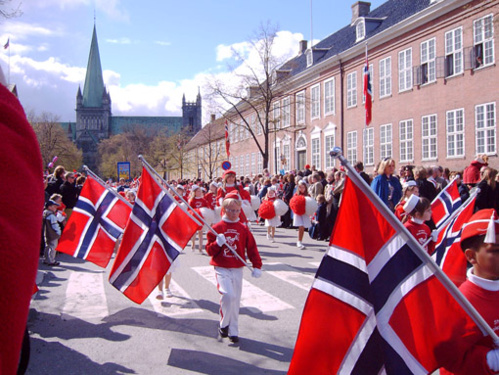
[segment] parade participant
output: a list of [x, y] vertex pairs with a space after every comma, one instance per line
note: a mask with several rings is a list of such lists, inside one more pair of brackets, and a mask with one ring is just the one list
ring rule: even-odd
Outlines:
[[129, 203], [134, 204], [135, 204], [136, 195], [134, 191], [130, 189], [126, 191], [125, 196], [125, 197]]
[[43, 213], [43, 218], [44, 222], [43, 226], [44, 230], [45, 245], [44, 258], [44, 264], [51, 266], [56, 266], [60, 264], [55, 260], [57, 244], [62, 232], [57, 219], [56, 215], [57, 207], [60, 205], [54, 201], [50, 200], [46, 203], [46, 208]]
[[[275, 228], [281, 224], [280, 216], [276, 215], [272, 218], [265, 219], [265, 225], [267, 228], [267, 239], [269, 239], [272, 243], [276, 241], [274, 240], [275, 234]], [[264, 199], [272, 203], [272, 205], [277, 198], [277, 196], [275, 188], [271, 187], [272, 188], [269, 188], [266, 195]]]
[[410, 196], [414, 195], [419, 196], [419, 189], [415, 180], [407, 180], [403, 185], [403, 195], [399, 203], [395, 207], [395, 215], [400, 221], [404, 223], [408, 218], [406, 213], [404, 210], [404, 206]]
[[393, 175], [395, 168], [395, 161], [391, 158], [386, 158], [381, 161], [378, 170], [378, 175], [372, 180], [371, 186], [374, 191], [389, 208], [393, 212], [395, 205], [399, 202], [402, 195], [402, 187], [398, 178]]
[[426, 246], [423, 248], [431, 255], [434, 251], [437, 232], [432, 232], [425, 222], [430, 220], [432, 212], [431, 209], [431, 204], [428, 199], [414, 195], [411, 195], [403, 206], [406, 213], [411, 218], [405, 222], [404, 225], [418, 242], [422, 246], [427, 242], [430, 237], [433, 240]]
[[[251, 198], [249, 193], [236, 183], [236, 173], [230, 170], [226, 170], [223, 175], [223, 182], [222, 186], [217, 191], [217, 205], [223, 207], [222, 203], [225, 196], [229, 193], [235, 191], [237, 192], [241, 200], [242, 201], [246, 201], [251, 208]], [[247, 224], [247, 219], [245, 213], [241, 209], [240, 215], [241, 223]], [[222, 216], [223, 214], [223, 208], [222, 210]]]
[[[497, 213], [492, 209], [484, 209], [475, 213], [463, 227], [460, 245], [468, 261], [473, 266], [468, 270], [467, 279], [459, 288], [460, 290], [495, 332], [499, 332], [499, 226]], [[499, 348], [495, 347], [490, 336], [484, 336], [479, 332], [475, 331], [470, 333], [466, 332], [462, 339], [473, 343], [472, 336], [476, 336], [475, 343], [462, 355], [449, 354], [449, 365], [439, 371], [441, 375], [448, 375], [452, 373], [456, 375], [471, 374], [475, 375], [488, 374], [495, 374], [499, 372]]]
[[240, 222], [239, 216], [242, 208], [242, 203], [235, 191], [226, 195], [222, 203], [225, 213], [222, 220], [212, 227], [218, 233], [218, 237], [208, 231], [206, 250], [212, 258], [210, 262], [215, 268], [218, 290], [221, 295], [220, 304], [220, 322], [217, 330], [222, 338], [228, 337], [232, 343], [237, 343], [239, 339], [239, 330], [238, 323], [244, 264], [227, 248], [228, 243], [244, 260], [248, 256], [253, 266], [252, 276], [257, 278], [261, 276], [262, 263], [254, 237], [248, 228]]
[[205, 195], [204, 197], [211, 209], [214, 209], [216, 205], [216, 200], [218, 185], [215, 181], [211, 182], [209, 186], [209, 190]]
[[[192, 185], [191, 190], [190, 197], [188, 202], [190, 207], [198, 211], [202, 208], [209, 208], [209, 205], [204, 198], [204, 194], [202, 188], [197, 185]], [[197, 235], [198, 241], [199, 245], [198, 249], [200, 253], [202, 253], [203, 245], [203, 232], [202, 227], [191, 237], [191, 247], [193, 252], [195, 249], [195, 241]]]
[[176, 188], [176, 192], [179, 194], [177, 196], [175, 193], [174, 197], [177, 202], [182, 203], [182, 201], [181, 197], [183, 198], [185, 193], [185, 189], [182, 184], [178, 184]]
[[292, 199], [290, 203], [290, 207], [294, 213], [293, 220], [293, 226], [298, 228], [297, 248], [302, 249], [306, 249], [302, 242], [305, 228], [309, 228], [311, 224], [310, 217], [306, 214], [305, 209], [305, 199], [297, 199], [297, 197], [302, 197], [304, 198], [309, 196], [307, 189], [307, 183], [303, 180], [299, 180], [297, 191]]

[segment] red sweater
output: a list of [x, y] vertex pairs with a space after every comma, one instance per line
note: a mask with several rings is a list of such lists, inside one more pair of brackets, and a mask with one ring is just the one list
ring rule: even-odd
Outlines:
[[196, 197], [189, 199], [189, 204], [192, 208], [197, 209], [204, 207], [209, 208], [210, 208], [210, 206], [206, 200], [202, 197], [198, 198]]
[[[431, 231], [429, 227], [424, 223], [417, 223], [412, 220], [410, 220], [403, 224], [422, 246], [429, 239], [431, 235]], [[430, 255], [434, 252], [435, 248], [435, 244], [432, 240], [425, 249]]]
[[[224, 234], [228, 244], [235, 248], [242, 259], [246, 260], [246, 253], [254, 268], [262, 268], [262, 263], [254, 237], [248, 228], [239, 221], [235, 222], [230, 222], [222, 220], [212, 227], [218, 234]], [[216, 237], [211, 231], [207, 233], [207, 241], [206, 250], [212, 258], [210, 262], [211, 265], [227, 268], [239, 268], [244, 266], [238, 258], [224, 245], [221, 248], [216, 242]]]
[[210, 207], [208, 208], [214, 209], [217, 204], [216, 203], [216, 194], [212, 193], [213, 192], [208, 192], [207, 194], [206, 192], [204, 199], [206, 200]]
[[[469, 349], [464, 355], [456, 358], [456, 362], [449, 370], [455, 372], [451, 373], [443, 369], [439, 370], [441, 375], [484, 375], [495, 374], [489, 368], [487, 364], [486, 357], [487, 353], [495, 348], [490, 337], [481, 335], [476, 337], [476, 344]], [[458, 288], [477, 310], [488, 324], [492, 327], [495, 332], [499, 334], [499, 291], [492, 291], [484, 289], [477, 285], [467, 280]]]

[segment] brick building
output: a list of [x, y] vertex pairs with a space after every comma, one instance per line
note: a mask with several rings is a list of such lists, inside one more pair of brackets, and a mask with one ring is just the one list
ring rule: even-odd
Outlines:
[[[393, 157], [398, 164], [441, 165], [454, 170], [464, 169], [477, 154], [489, 154], [491, 166], [497, 165], [497, 112], [499, 73], [496, 63], [495, 37], [498, 27], [499, 2], [488, 0], [389, 0], [372, 11], [368, 2], [356, 2], [352, 7], [352, 18], [349, 24], [308, 49], [306, 41], [301, 42], [299, 55], [284, 64], [276, 73], [280, 94], [273, 106], [272, 117], [277, 130], [270, 135], [270, 156], [269, 168], [271, 172], [303, 168], [305, 164], [315, 165], [319, 169], [326, 170], [334, 166], [334, 162], [327, 154], [334, 145], [342, 147], [344, 154], [350, 162], [363, 161], [368, 172], [372, 172], [376, 164], [385, 157]], [[238, 174], [253, 174], [262, 172], [262, 158], [249, 131], [242, 126], [231, 126], [231, 163]], [[363, 91], [363, 71], [367, 44], [372, 92], [372, 123], [366, 127]], [[249, 109], [241, 108], [248, 123], [252, 124], [254, 113]], [[236, 116], [226, 113], [234, 124], [242, 123]]]

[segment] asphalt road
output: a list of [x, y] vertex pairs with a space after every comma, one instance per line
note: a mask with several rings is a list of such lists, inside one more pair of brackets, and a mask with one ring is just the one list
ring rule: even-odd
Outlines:
[[249, 270], [245, 269], [240, 322], [240, 342], [237, 346], [226, 339], [219, 339], [217, 334], [219, 298], [215, 283], [213, 267], [209, 266], [209, 257], [187, 247], [181, 255], [179, 266], [174, 273], [171, 287], [174, 297], [156, 300], [156, 290], [141, 306], [133, 303], [110, 285], [107, 279], [110, 271], [63, 254], [59, 255], [60, 266], [50, 268], [40, 262], [39, 285], [40, 290], [32, 302], [28, 324], [31, 338], [31, 357], [27, 374], [246, 374], [286, 374], [291, 359], [303, 309], [313, 277], [327, 247], [327, 243], [311, 240], [305, 232], [305, 250], [296, 249], [296, 229], [276, 229], [276, 243], [266, 240], [266, 227], [252, 226], [263, 261], [265, 272], [260, 279], [251, 278]]

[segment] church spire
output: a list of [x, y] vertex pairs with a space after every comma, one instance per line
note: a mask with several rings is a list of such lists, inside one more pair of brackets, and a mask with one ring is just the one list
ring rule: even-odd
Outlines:
[[83, 107], [102, 107], [102, 99], [104, 91], [104, 86], [102, 70], [98, 45], [95, 23], [94, 24], [92, 39], [84, 86], [83, 93]]

